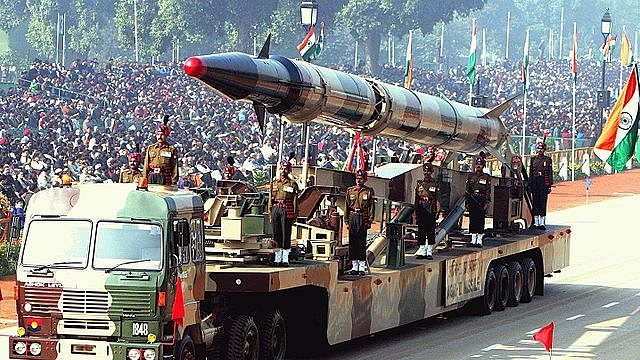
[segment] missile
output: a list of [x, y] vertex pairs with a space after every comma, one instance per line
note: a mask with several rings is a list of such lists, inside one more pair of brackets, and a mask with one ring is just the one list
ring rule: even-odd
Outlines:
[[371, 78], [367, 78], [277, 55], [269, 55], [269, 37], [257, 57], [235, 52], [189, 57], [183, 65], [185, 73], [210, 87], [218, 93], [233, 100], [249, 101], [253, 104], [262, 129], [265, 112], [281, 115], [293, 123], [316, 122], [360, 131], [364, 134], [389, 137], [415, 143], [468, 153], [476, 153], [484, 149], [497, 150], [506, 140], [508, 133], [499, 117], [518, 96], [513, 97], [492, 109], [478, 108], [390, 84]]

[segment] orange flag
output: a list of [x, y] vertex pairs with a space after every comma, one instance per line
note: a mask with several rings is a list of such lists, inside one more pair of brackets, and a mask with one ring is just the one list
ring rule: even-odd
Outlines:
[[172, 320], [181, 326], [183, 326], [183, 319], [185, 315], [185, 311], [183, 295], [182, 286], [182, 281], [180, 276], [177, 276], [175, 296], [172, 308]]
[[553, 340], [554, 323], [552, 322], [545, 326], [533, 335], [533, 339], [544, 344], [546, 351], [551, 351]]

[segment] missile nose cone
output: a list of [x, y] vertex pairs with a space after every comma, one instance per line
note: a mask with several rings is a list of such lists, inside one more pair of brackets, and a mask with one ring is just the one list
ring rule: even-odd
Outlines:
[[183, 68], [186, 74], [192, 77], [201, 78], [205, 75], [207, 71], [207, 67], [203, 61], [200, 57], [195, 56], [187, 59], [183, 66]]

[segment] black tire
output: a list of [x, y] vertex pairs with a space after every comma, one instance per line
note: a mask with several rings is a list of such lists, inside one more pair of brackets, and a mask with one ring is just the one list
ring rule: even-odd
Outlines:
[[287, 346], [287, 336], [286, 332], [285, 321], [278, 309], [262, 314], [258, 323], [258, 329], [260, 336], [260, 360], [284, 360]]
[[522, 260], [523, 282], [523, 289], [522, 296], [519, 302], [526, 303], [531, 302], [535, 294], [537, 283], [537, 268], [535, 262], [530, 258], [525, 258]]
[[477, 308], [476, 312], [480, 315], [487, 315], [491, 314], [495, 307], [496, 301], [496, 276], [493, 267], [489, 267], [486, 275], [484, 292], [483, 296], [477, 299]]
[[189, 335], [185, 335], [182, 339], [179, 345], [177, 354], [173, 357], [177, 360], [194, 360], [201, 359], [197, 357], [194, 343], [193, 342]]
[[227, 360], [257, 360], [259, 355], [259, 336], [258, 329], [254, 321], [253, 317], [246, 315], [238, 315], [233, 318], [231, 324], [228, 335], [227, 354]]
[[508, 271], [506, 266], [501, 264], [496, 267], [495, 271], [496, 281], [496, 301], [495, 305], [494, 310], [498, 311], [502, 311], [506, 308], [509, 296], [509, 276]]
[[517, 261], [513, 261], [508, 264], [509, 282], [509, 295], [507, 305], [513, 307], [517, 306], [519, 304], [522, 297], [523, 289], [523, 273], [521, 264]]

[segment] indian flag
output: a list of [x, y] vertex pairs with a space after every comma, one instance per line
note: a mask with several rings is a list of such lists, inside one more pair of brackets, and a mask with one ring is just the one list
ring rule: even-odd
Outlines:
[[628, 81], [623, 90], [618, 98], [604, 127], [602, 133], [598, 139], [594, 148], [595, 154], [613, 168], [619, 171], [623, 170], [626, 164], [633, 154], [638, 136], [638, 116], [640, 109], [640, 97], [638, 83], [637, 65], [634, 65]]
[[406, 53], [406, 64], [404, 78], [404, 86], [406, 89], [410, 89], [412, 81], [413, 66], [412, 61], [412, 32], [410, 29], [409, 34], [408, 43]]
[[469, 79], [469, 82], [472, 86], [475, 82], [476, 74], [476, 56], [477, 52], [476, 27], [476, 19], [473, 19], [472, 32], [472, 37], [469, 55], [467, 70], [467, 75]]
[[303, 40], [297, 47], [301, 55], [304, 60], [309, 61], [312, 56], [315, 52], [315, 31], [314, 26], [311, 26], [308, 33]]
[[630, 42], [624, 30], [623, 30], [622, 34], [621, 45], [621, 52], [620, 56], [621, 60], [621, 65], [624, 66], [628, 67], [632, 66], [633, 62], [634, 62], [634, 58]]

